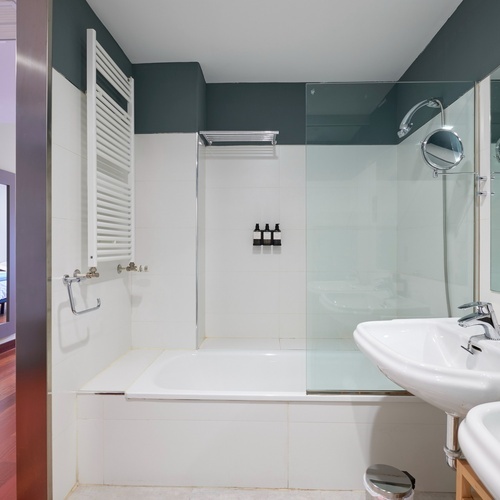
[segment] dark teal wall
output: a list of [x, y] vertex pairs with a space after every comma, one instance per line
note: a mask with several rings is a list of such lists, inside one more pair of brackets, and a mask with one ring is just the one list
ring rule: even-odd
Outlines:
[[229, 83], [225, 84], [207, 84], [207, 130], [278, 130], [279, 134], [277, 138], [278, 144], [304, 144], [305, 138], [305, 84], [301, 83]]
[[186, 132], [196, 132], [206, 128], [205, 95], [206, 83], [200, 65], [196, 63], [159, 63], [157, 64], [137, 64], [133, 66], [133, 73], [135, 84], [135, 131], [140, 134], [153, 133]]
[[500, 65], [500, 31], [499, 27], [500, 11], [500, 0], [463, 0], [459, 6], [447, 22], [405, 73], [401, 79], [407, 81], [480, 81]]
[[112, 57], [127, 76], [132, 75], [132, 64], [120, 47], [89, 6], [85, 0], [53, 0], [53, 67], [78, 88], [82, 91], [86, 91], [86, 29], [91, 28], [96, 30], [98, 41]]

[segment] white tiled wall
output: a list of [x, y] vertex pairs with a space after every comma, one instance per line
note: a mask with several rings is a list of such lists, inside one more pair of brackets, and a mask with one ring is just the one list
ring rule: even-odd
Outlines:
[[176, 349], [192, 349], [196, 347], [196, 231], [197, 214], [196, 193], [197, 134], [154, 134], [136, 135], [135, 143], [136, 165], [136, 263], [150, 266], [148, 273], [131, 273], [132, 292], [132, 347], [152, 347]]
[[131, 341], [130, 315], [130, 297], [127, 276], [119, 276], [116, 272], [116, 265], [99, 266], [100, 277], [73, 285], [77, 309], [95, 306], [98, 297], [103, 303], [98, 311], [80, 316], [73, 315], [70, 309], [67, 290], [62, 281], [63, 274], [71, 274], [77, 269], [84, 270], [88, 269], [86, 258], [86, 150], [85, 99], [83, 94], [58, 73], [53, 71], [52, 144], [52, 275], [51, 376], [54, 499], [63, 499], [76, 482], [76, 392], [83, 384], [129, 349]]
[[[205, 204], [205, 260], [206, 282], [205, 287], [206, 337], [261, 338], [305, 338], [305, 146], [276, 146], [274, 155], [261, 154], [258, 146], [242, 149], [227, 149], [205, 148], [206, 199]], [[282, 232], [282, 247], [252, 247], [252, 233], [257, 222], [262, 230], [267, 222], [273, 230], [277, 222]]]
[[374, 463], [388, 463], [408, 471], [416, 477], [418, 489], [424, 491], [454, 491], [454, 473], [445, 465], [442, 450], [445, 428], [445, 414], [424, 403], [415, 402], [347, 403], [262, 403], [240, 402], [128, 402], [121, 396], [102, 396], [82, 395], [78, 397], [79, 419], [79, 481], [83, 484], [252, 487], [350, 490], [363, 489], [362, 478], [367, 467]]
[[[206, 337], [273, 338], [305, 338], [305, 146], [277, 146], [274, 155], [262, 155], [262, 149], [226, 149], [217, 153], [202, 146], [198, 157], [197, 134], [151, 134], [136, 136], [136, 262], [149, 265], [149, 273], [132, 274], [132, 335], [134, 347], [194, 348]], [[282, 225], [283, 247], [252, 247], [252, 232], [256, 222]], [[198, 286], [198, 339], [196, 335], [196, 286]], [[198, 262], [196, 252], [198, 238]]]

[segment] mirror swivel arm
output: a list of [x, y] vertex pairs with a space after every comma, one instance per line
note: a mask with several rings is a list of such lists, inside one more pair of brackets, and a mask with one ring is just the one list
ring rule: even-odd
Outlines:
[[87, 278], [83, 276], [71, 277], [68, 275], [63, 275], [63, 282], [67, 287], [70, 305], [73, 314], [78, 315], [94, 311], [100, 308], [101, 302], [99, 298], [97, 300], [97, 304], [95, 307], [89, 308], [79, 311], [76, 310], [75, 303], [71, 286], [73, 282], [79, 282]]

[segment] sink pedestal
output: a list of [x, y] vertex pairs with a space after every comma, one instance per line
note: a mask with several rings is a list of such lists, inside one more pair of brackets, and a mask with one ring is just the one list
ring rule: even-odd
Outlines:
[[[477, 497], [478, 494], [481, 500], [494, 500], [465, 459], [456, 459], [456, 466], [457, 473], [456, 478], [456, 500], [469, 500]], [[474, 498], [472, 495], [472, 488], [476, 494]]]

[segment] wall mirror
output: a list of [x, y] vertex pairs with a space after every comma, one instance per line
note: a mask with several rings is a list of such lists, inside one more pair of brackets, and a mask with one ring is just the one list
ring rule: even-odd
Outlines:
[[432, 168], [438, 170], [448, 170], [458, 165], [464, 157], [463, 146], [461, 139], [453, 130], [439, 129], [429, 134], [421, 144], [422, 152], [425, 162]]
[[491, 263], [490, 270], [490, 287], [492, 291], [500, 292], [500, 145], [500, 67], [490, 75], [490, 88], [491, 92], [490, 113], [490, 127], [491, 131], [490, 142], [490, 163], [491, 191], [496, 194], [490, 197], [490, 233], [491, 237], [490, 248]]
[[15, 293], [16, 289], [15, 282], [15, 174], [0, 169], [0, 343], [7, 337], [15, 334]]

